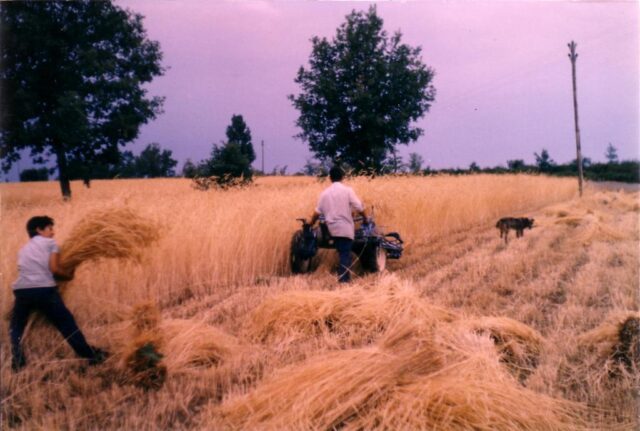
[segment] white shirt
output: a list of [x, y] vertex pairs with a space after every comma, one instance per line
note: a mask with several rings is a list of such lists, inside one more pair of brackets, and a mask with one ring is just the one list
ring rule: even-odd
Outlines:
[[20, 250], [18, 254], [18, 262], [19, 276], [13, 286], [13, 290], [32, 288], [53, 287], [57, 284], [49, 267], [50, 257], [52, 253], [59, 253], [59, 248], [54, 239], [36, 235], [24, 246]]
[[364, 207], [352, 188], [344, 185], [340, 182], [335, 182], [326, 189], [320, 195], [316, 211], [323, 215], [329, 231], [333, 237], [344, 237], [353, 239], [355, 227], [352, 215], [352, 211], [362, 212]]

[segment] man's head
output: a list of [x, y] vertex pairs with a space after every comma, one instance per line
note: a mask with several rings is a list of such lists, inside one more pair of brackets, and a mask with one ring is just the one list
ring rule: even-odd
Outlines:
[[40, 235], [47, 237], [53, 237], [53, 232], [54, 220], [47, 216], [35, 216], [28, 220], [26, 227], [28, 233], [30, 238]]
[[332, 182], [338, 182], [342, 180], [344, 176], [344, 172], [340, 166], [336, 165], [334, 165], [330, 170], [329, 175]]

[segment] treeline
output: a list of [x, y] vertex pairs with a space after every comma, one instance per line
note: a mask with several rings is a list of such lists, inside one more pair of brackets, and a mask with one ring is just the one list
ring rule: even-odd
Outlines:
[[[162, 149], [158, 143], [151, 143], [146, 146], [139, 155], [135, 155], [130, 151], [124, 151], [110, 160], [104, 159], [88, 163], [77, 160], [70, 162], [67, 168], [70, 180], [82, 180], [88, 186], [92, 179], [141, 178], [172, 177], [176, 175], [175, 168], [178, 162], [172, 157], [172, 150]], [[51, 175], [56, 176], [56, 170], [43, 167], [26, 169], [20, 172], [20, 181], [48, 181]]]
[[[499, 166], [482, 168], [475, 166], [465, 169], [461, 168], [433, 170], [427, 167], [421, 171], [424, 174], [443, 174], [462, 175], [478, 173], [509, 174], [507, 173], [541, 173], [549, 175], [564, 176], [578, 176], [577, 164], [574, 162], [571, 163], [554, 165], [544, 170], [535, 165], [530, 165], [522, 164], [521, 166], [514, 168]], [[583, 166], [583, 172], [584, 178], [593, 181], [611, 181], [633, 183], [640, 183], [640, 162], [636, 160], [627, 160], [629, 161], [613, 162], [593, 163]]]

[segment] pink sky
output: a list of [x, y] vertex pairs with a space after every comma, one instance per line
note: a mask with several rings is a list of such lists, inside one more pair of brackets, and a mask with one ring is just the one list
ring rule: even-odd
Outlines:
[[[432, 168], [467, 167], [473, 160], [481, 166], [506, 165], [506, 160], [520, 158], [532, 163], [534, 153], [546, 148], [557, 163], [575, 159], [575, 145], [570, 65], [567, 43], [574, 39], [578, 45], [578, 98], [583, 155], [602, 161], [608, 142], [617, 147], [621, 159], [639, 158], [639, 7], [636, 1], [583, 2], [579, 1], [417, 1], [375, 3], [389, 33], [400, 30], [405, 43], [422, 46], [422, 61], [435, 70], [436, 101], [419, 124], [426, 132], [416, 143], [401, 147], [401, 153], [418, 152]], [[233, 114], [242, 114], [252, 132], [258, 158], [253, 166], [261, 168], [260, 141], [265, 140], [265, 170], [288, 165], [288, 173], [298, 171], [310, 155], [304, 142], [293, 138], [297, 113], [286, 96], [299, 90], [293, 80], [298, 68], [309, 60], [312, 36], [332, 37], [350, 10], [366, 10], [371, 2], [317, 1], [235, 1], [121, 0], [116, 3], [144, 15], [149, 37], [160, 42], [168, 71], [149, 86], [151, 94], [166, 96], [165, 113], [143, 128], [139, 139], [129, 147], [136, 153], [151, 141], [171, 150], [181, 163], [188, 157], [195, 161], [208, 157], [213, 143], [220, 143]]]

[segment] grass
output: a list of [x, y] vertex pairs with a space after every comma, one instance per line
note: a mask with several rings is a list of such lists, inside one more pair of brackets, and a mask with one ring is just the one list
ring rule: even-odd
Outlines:
[[[136, 250], [136, 242], [120, 241], [128, 252], [115, 256], [97, 252], [78, 262], [75, 276], [64, 296], [89, 341], [115, 352], [105, 365], [86, 369], [52, 327], [35, 321], [25, 338], [29, 366], [16, 376], [10, 370], [6, 320], [1, 322], [2, 425], [18, 429], [86, 429], [283, 428], [328, 429], [332, 427], [462, 429], [600, 429], [609, 425], [628, 430], [638, 427], [636, 356], [627, 348], [628, 361], [615, 360], [617, 317], [638, 311], [638, 194], [589, 190], [583, 199], [576, 199], [575, 180], [524, 175], [355, 179], [348, 182], [374, 213], [379, 226], [402, 233], [407, 249], [401, 260], [388, 262], [388, 275], [359, 275], [348, 288], [335, 284], [333, 252], [323, 251], [323, 263], [313, 275], [291, 277], [288, 267], [288, 245], [298, 217], [309, 217], [325, 184], [309, 178], [260, 178], [255, 186], [240, 190], [199, 192], [183, 179], [95, 181], [89, 190], [74, 182], [74, 199], [62, 203], [56, 183], [1, 184], [2, 208], [2, 313], [6, 314], [12, 306], [10, 287], [17, 274], [15, 256], [27, 239], [23, 226], [31, 215], [46, 214], [56, 219], [56, 238], [63, 247], [78, 244], [77, 229], [93, 214], [132, 214], [157, 229], [158, 240]], [[159, 390], [136, 386], [126, 360], [150, 342], [164, 356], [160, 362], [167, 376]], [[505, 245], [493, 225], [501, 216], [535, 217], [537, 227]], [[597, 346], [576, 343], [601, 333]], [[576, 372], [585, 379], [598, 385], [576, 385]], [[100, 243], [86, 234], [87, 245]]]

